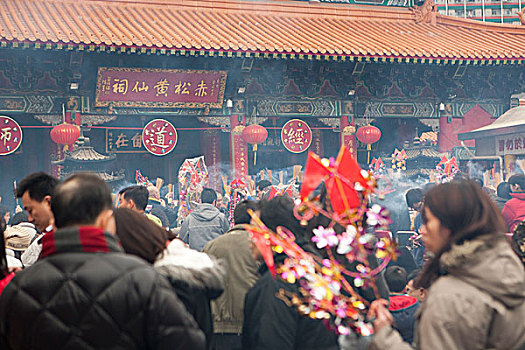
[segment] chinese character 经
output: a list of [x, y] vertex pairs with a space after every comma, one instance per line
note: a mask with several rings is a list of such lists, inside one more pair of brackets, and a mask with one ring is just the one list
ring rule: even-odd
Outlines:
[[201, 80], [201, 81], [198, 85], [198, 86], [195, 90], [195, 91], [194, 95], [200, 97], [206, 96], [207, 94], [207, 87], [203, 80]]
[[6, 146], [6, 143], [11, 140], [12, 135], [11, 131], [11, 127], [6, 127], [1, 129], [0, 137], [0, 141], [3, 141], [4, 146]]
[[124, 146], [128, 146], [128, 142], [127, 137], [124, 133], [120, 133], [120, 135], [118, 135], [116, 142], [115, 140], [115, 145], [117, 149]]
[[167, 79], [162, 79], [156, 83], [157, 84], [152, 87], [157, 90], [156, 95], [157, 96], [162, 95], [167, 96], [167, 93], [169, 85]]
[[128, 80], [126, 79], [114, 79], [113, 90], [114, 93], [120, 93], [125, 95], [127, 93], [128, 87]]
[[132, 146], [135, 148], [141, 148], [141, 137], [139, 133], [137, 133], [131, 138], [132, 142]]
[[146, 82], [143, 81], [141, 86], [139, 86], [139, 82], [137, 81], [136, 80], [134, 87], [132, 88], [132, 92], [140, 92], [145, 91], [146, 93], [149, 89], [149, 86], [144, 83]]
[[175, 94], [177, 95], [182, 94], [189, 94], [188, 86], [189, 88], [191, 85], [191, 83], [183, 82], [179, 81], [179, 83], [173, 87], [175, 87], [174, 95]]

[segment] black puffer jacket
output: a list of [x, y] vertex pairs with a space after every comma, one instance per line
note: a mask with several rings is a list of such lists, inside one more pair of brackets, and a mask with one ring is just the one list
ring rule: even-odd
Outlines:
[[[37, 263], [18, 274], [0, 296], [0, 349], [87, 349], [189, 349], [205, 349], [204, 335], [176, 295], [167, 280], [155, 272], [153, 268], [137, 258], [121, 254], [116, 237], [102, 232], [96, 233], [96, 228], [83, 227], [63, 229], [44, 237], [42, 258]], [[80, 242], [90, 242], [85, 247]], [[89, 235], [83, 234], [89, 230]]]
[[322, 321], [303, 316], [294, 308], [284, 294], [291, 293], [299, 294], [298, 284], [290, 284], [283, 281], [279, 278], [272, 277], [264, 263], [260, 269], [262, 276], [247, 294], [245, 300], [242, 342], [244, 350], [264, 350], [268, 349], [287, 350], [339, 350], [337, 335], [326, 328]]
[[185, 246], [181, 240], [176, 239], [171, 242], [165, 251], [163, 251], [153, 265], [157, 271], [168, 279], [177, 295], [184, 304], [206, 336], [207, 344], [206, 348], [211, 350], [213, 343], [213, 328], [210, 301], [217, 298], [222, 294], [224, 281], [226, 273], [225, 269], [219, 264], [217, 260], [213, 259], [204, 253], [198, 252]]

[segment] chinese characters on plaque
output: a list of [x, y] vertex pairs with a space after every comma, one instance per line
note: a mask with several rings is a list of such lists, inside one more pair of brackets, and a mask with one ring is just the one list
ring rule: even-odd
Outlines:
[[0, 156], [8, 155], [16, 151], [20, 146], [22, 142], [22, 132], [21, 128], [17, 122], [13, 119], [9, 117], [5, 116], [0, 116]]
[[227, 71], [184, 70], [118, 68], [100, 67], [98, 71], [96, 98], [95, 106], [100, 107], [112, 105], [118, 107], [146, 107], [169, 108], [173, 107], [190, 108], [222, 108], [227, 75]]
[[525, 134], [511, 134], [509, 135], [496, 136], [495, 141], [496, 139], [496, 154], [499, 155], [516, 154], [514, 155], [521, 154], [525, 154]]
[[287, 122], [283, 127], [281, 131], [281, 139], [284, 146], [287, 150], [293, 153], [300, 153], [306, 151], [310, 146], [312, 142], [312, 132], [310, 128], [304, 121], [298, 119], [294, 119]]
[[158, 156], [163, 156], [168, 154], [175, 148], [177, 141], [177, 133], [173, 125], [169, 122], [162, 119], [156, 119], [149, 122], [144, 128], [142, 134], [142, 142], [147, 151]]
[[146, 151], [142, 144], [142, 130], [124, 129], [106, 129], [106, 153], [145, 153]]

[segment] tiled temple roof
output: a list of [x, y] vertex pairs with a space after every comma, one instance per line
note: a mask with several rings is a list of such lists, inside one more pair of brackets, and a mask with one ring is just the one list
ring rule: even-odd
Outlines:
[[486, 23], [450, 17], [432, 12], [422, 22], [411, 9], [382, 6], [314, 3], [293, 1], [203, 0], [109, 0], [1, 0], [0, 5], [0, 41], [2, 45], [28, 45], [46, 48], [82, 49], [155, 53], [184, 53], [188, 51], [198, 55], [233, 55], [299, 58], [351, 59], [358, 58], [406, 61], [419, 60], [426, 62], [471, 61], [485, 63], [525, 62], [525, 26]]

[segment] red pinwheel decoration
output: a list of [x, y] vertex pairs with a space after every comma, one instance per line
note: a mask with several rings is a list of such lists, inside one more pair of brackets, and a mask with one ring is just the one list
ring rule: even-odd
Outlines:
[[151, 183], [148, 178], [142, 175], [140, 170], [136, 170], [136, 174], [135, 179], [136, 183], [140, 185], [147, 186], [151, 184]]
[[454, 176], [459, 170], [459, 168], [455, 159], [455, 157], [450, 158], [450, 160], [447, 156], [443, 156], [439, 163], [438, 163], [436, 167], [440, 174], [437, 175], [438, 181], [443, 182], [447, 182], [452, 180]]
[[285, 195], [290, 196], [288, 197], [293, 198], [293, 184], [292, 184], [287, 187], [283, 188], [279, 188], [275, 186], [273, 186], [271, 187], [268, 200], [269, 200], [276, 196]]
[[242, 188], [246, 188], [246, 184], [241, 180], [239, 179], [235, 179], [230, 183], [230, 187], [232, 190], [235, 189]]
[[301, 187], [300, 196], [301, 200], [305, 200], [313, 190], [315, 190], [324, 180], [333, 210], [333, 211], [339, 215], [360, 205], [360, 199], [356, 190], [356, 186], [360, 186], [364, 189], [370, 189], [368, 182], [363, 176], [361, 169], [346, 147], [343, 145], [335, 161], [324, 159], [313, 153], [309, 153], [305, 169], [304, 180]]
[[392, 155], [392, 168], [397, 170], [399, 172], [402, 170], [406, 170], [406, 160], [408, 157], [404, 149], [400, 151], [396, 148], [393, 154]]
[[458, 168], [458, 166], [456, 162], [455, 157], [453, 157], [450, 159], [447, 158], [447, 156], [443, 156], [441, 160], [438, 164], [437, 166], [439, 167], [443, 165], [444, 165], [444, 173], [447, 174], [447, 175], [452, 173], [454, 166], [457, 170]]
[[377, 158], [374, 157], [370, 165], [370, 168], [373, 169], [376, 174], [381, 172], [385, 165], [381, 157]]

